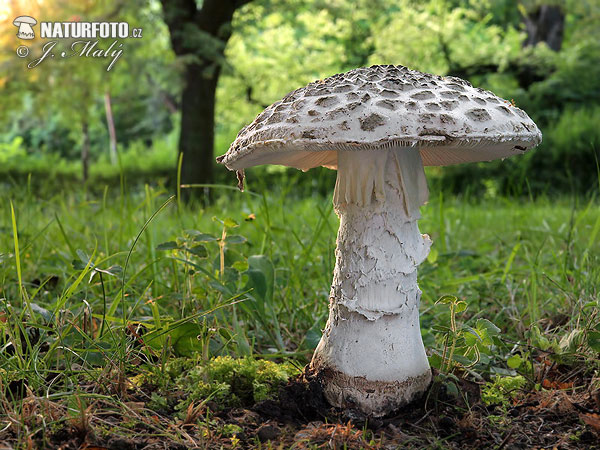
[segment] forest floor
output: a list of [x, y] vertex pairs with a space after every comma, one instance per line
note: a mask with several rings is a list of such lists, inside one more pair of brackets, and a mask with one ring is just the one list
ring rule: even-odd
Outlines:
[[435, 241], [429, 256], [419, 269], [421, 331], [435, 378], [424, 397], [387, 418], [371, 419], [351, 410], [339, 411], [328, 407], [316, 382], [303, 379], [303, 370], [320, 338], [326, 318], [338, 223], [329, 198], [316, 193], [301, 199], [291, 192], [296, 184], [290, 180], [283, 192], [262, 186], [242, 194], [223, 186], [209, 207], [181, 204], [159, 186], [134, 191], [105, 189], [103, 196], [84, 192], [46, 192], [44, 196], [14, 186], [4, 192], [10, 201], [0, 203], [0, 448], [47, 449], [328, 448], [543, 449], [600, 448], [600, 209], [595, 198], [449, 198], [433, 193], [418, 226]]
[[[339, 410], [329, 407], [321, 395], [318, 384], [299, 376], [282, 386], [275, 397], [246, 407], [221, 408], [213, 402], [188, 410], [184, 417], [173, 411], [156, 411], [146, 407], [146, 402], [154, 387], [150, 385], [143, 386], [144, 395], [128, 394], [122, 408], [99, 401], [89, 406], [84, 417], [70, 417], [61, 427], [47, 431], [44, 441], [34, 438], [29, 441], [29, 448], [74, 449], [233, 449], [237, 448], [358, 449], [430, 448], [459, 449], [521, 449], [525, 448], [550, 449], [600, 449], [600, 389], [591, 390], [592, 380], [571, 369], [563, 374], [561, 368], [548, 363], [549, 359], [541, 359], [540, 367], [544, 367], [546, 388], [538, 391], [521, 392], [506, 406], [487, 406], [481, 401], [479, 384], [465, 380], [460, 381], [461, 399], [447, 394], [443, 384], [436, 381], [422, 399], [384, 418], [368, 418], [353, 410]], [[40, 399], [25, 397], [24, 405], [41, 405]], [[173, 398], [184, 395], [184, 390], [172, 392]], [[38, 416], [45, 412], [34, 407]]]

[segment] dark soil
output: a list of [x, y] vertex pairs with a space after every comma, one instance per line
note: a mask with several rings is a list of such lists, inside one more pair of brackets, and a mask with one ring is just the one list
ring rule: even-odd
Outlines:
[[326, 404], [318, 381], [301, 375], [281, 388], [276, 399], [264, 401], [247, 408], [221, 409], [211, 402], [197, 409], [189, 409], [185, 420], [176, 417], [175, 411], [152, 411], [146, 408], [142, 398], [131, 398], [126, 402], [131, 414], [110, 413], [100, 405], [84, 420], [74, 419], [62, 421], [64, 426], [38, 433], [31, 440], [30, 448], [67, 449], [128, 449], [135, 450], [212, 448], [274, 448], [393, 449], [397, 448], [500, 449], [546, 448], [571, 449], [600, 449], [600, 391], [592, 388], [594, 380], [580, 375], [575, 383], [565, 384], [545, 382], [546, 389], [524, 393], [516, 397], [512, 405], [503, 407], [487, 407], [480, 401], [480, 385], [466, 380], [459, 381], [459, 398], [448, 395], [442, 383], [434, 383], [424, 397], [389, 417], [373, 419], [352, 410], [337, 410]]

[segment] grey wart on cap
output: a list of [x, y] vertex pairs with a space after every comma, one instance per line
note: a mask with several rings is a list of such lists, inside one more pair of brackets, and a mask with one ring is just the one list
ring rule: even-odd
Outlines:
[[340, 220], [332, 285], [329, 297], [329, 319], [306, 373], [320, 381], [326, 398], [335, 407], [357, 409], [368, 415], [383, 416], [421, 396], [431, 383], [431, 372], [419, 329], [419, 307], [421, 292], [417, 284], [417, 267], [427, 256], [431, 243], [429, 236], [420, 234], [418, 227], [419, 209], [429, 198], [423, 166], [486, 161], [523, 153], [541, 142], [541, 132], [526, 113], [509, 102], [458, 78], [426, 74], [400, 66], [372, 66], [329, 77], [292, 92], [266, 109], [248, 126], [242, 129], [226, 154], [216, 160], [237, 173], [241, 188], [244, 168], [262, 164], [279, 164], [306, 170], [320, 165], [338, 170], [333, 202]]

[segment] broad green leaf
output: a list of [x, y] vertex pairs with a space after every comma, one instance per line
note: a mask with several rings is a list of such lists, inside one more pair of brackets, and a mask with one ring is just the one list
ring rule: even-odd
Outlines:
[[514, 355], [507, 359], [507, 366], [512, 369], [518, 369], [521, 365], [523, 361], [522, 357], [519, 355]]
[[436, 369], [440, 370], [443, 364], [442, 356], [436, 353], [434, 353], [428, 357], [429, 362], [430, 366]]
[[427, 261], [431, 264], [433, 264], [437, 261], [439, 252], [436, 250], [438, 249], [432, 248], [429, 253], [427, 257]]
[[243, 272], [247, 270], [249, 266], [248, 267], [248, 262], [244, 260], [239, 260], [241, 261], [235, 261], [232, 265], [231, 267], [236, 270], [240, 272]]
[[445, 386], [447, 394], [453, 397], [458, 398], [459, 396], [459, 391], [457, 385], [452, 381], [445, 383]]
[[200, 233], [196, 235], [195, 235], [193, 240], [196, 242], [207, 242], [216, 241], [218, 238], [210, 234]]
[[315, 323], [308, 331], [305, 336], [304, 343], [304, 347], [312, 351], [318, 344], [321, 338], [322, 334], [321, 329], [319, 323]]
[[205, 246], [201, 244], [198, 244], [190, 248], [187, 248], [184, 250], [200, 258], [205, 258], [209, 255]]
[[460, 313], [466, 310], [467, 308], [467, 303], [463, 301], [458, 301], [455, 305], [455, 313]]
[[237, 222], [230, 218], [226, 218], [223, 222], [224, 226], [225, 226], [229, 228], [234, 228], [239, 226]]
[[600, 331], [589, 331], [587, 335], [587, 341], [590, 348], [599, 353], [600, 353]]
[[232, 236], [227, 236], [225, 240], [227, 244], [241, 244], [246, 242], [247, 240], [244, 236], [238, 235], [230, 235]]
[[435, 303], [438, 304], [448, 304], [455, 303], [459, 300], [458, 299], [456, 296], [450, 295], [444, 295], [438, 299]]
[[272, 263], [268, 257], [264, 255], [255, 255], [249, 257], [248, 260], [249, 269], [246, 273], [249, 277], [248, 287], [253, 288], [254, 289], [253, 296], [257, 296], [262, 300], [266, 302], [271, 302], [273, 294], [274, 276], [274, 269]]
[[159, 244], [156, 248], [157, 250], [162, 251], [177, 249], [179, 248], [179, 245], [174, 241], [170, 241]]
[[476, 328], [479, 330], [486, 330], [488, 335], [491, 336], [497, 336], [502, 331], [497, 326], [490, 321], [486, 319], [481, 318], [477, 320], [476, 324]]
[[202, 326], [198, 324], [187, 322], [171, 330], [168, 334], [171, 338], [171, 342], [174, 350], [177, 356], [190, 356], [194, 353], [202, 351], [202, 345], [198, 337], [203, 331]]
[[464, 332], [465, 330], [464, 336], [463, 334], [467, 346], [471, 346], [475, 345], [479, 342], [482, 342], [482, 337], [481, 337], [479, 332], [471, 327], [463, 324], [462, 328]]

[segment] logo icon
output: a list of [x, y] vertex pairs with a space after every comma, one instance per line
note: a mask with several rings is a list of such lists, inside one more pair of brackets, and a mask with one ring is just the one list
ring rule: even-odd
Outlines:
[[32, 26], [38, 23], [34, 18], [27, 16], [21, 16], [14, 19], [13, 25], [18, 27], [19, 29], [17, 33], [17, 37], [24, 40], [32, 40], [35, 36]]

